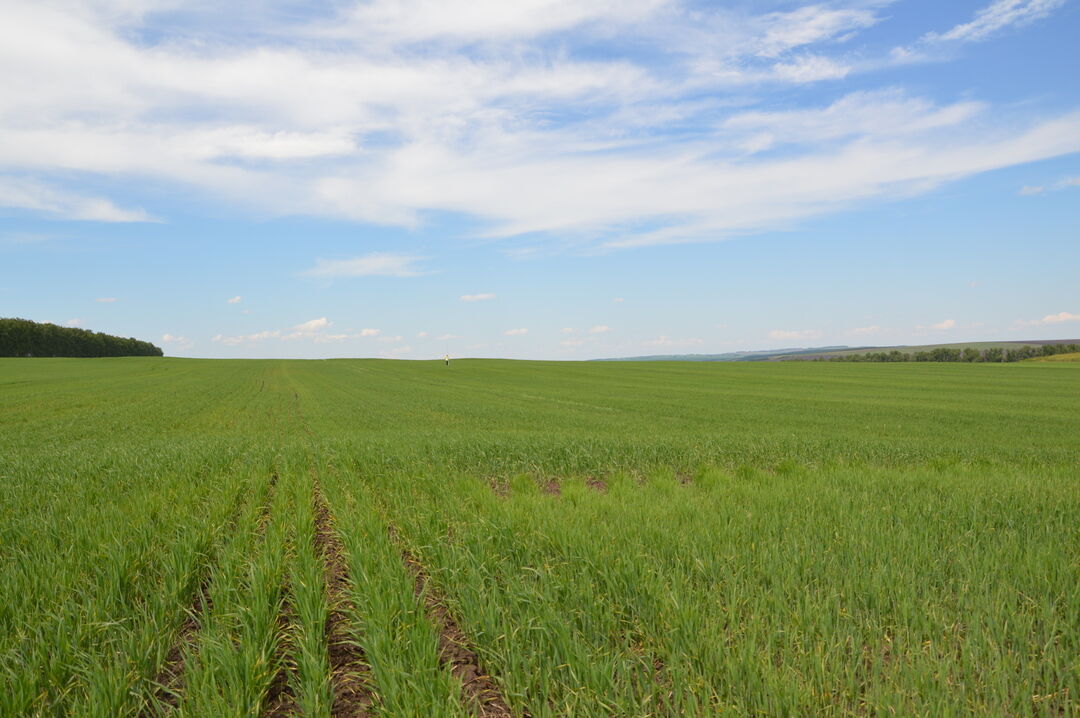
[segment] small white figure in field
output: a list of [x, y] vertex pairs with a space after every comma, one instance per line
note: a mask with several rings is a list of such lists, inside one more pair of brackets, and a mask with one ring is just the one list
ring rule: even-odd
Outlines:
[[444, 356], [444, 361], [446, 366], [450, 365], [449, 364], [449, 356], [450, 355], [446, 354]]

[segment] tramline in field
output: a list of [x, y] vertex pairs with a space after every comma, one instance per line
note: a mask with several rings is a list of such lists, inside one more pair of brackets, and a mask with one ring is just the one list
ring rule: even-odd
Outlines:
[[1070, 715], [1080, 706], [1080, 369], [1066, 362], [1007, 364], [789, 364], [563, 363], [457, 360], [449, 372], [442, 362], [133, 360], [0, 360], [0, 715], [156, 716], [481, 716], [872, 715]]

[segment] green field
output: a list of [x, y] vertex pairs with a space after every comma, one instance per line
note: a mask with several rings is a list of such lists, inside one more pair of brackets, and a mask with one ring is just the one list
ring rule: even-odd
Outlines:
[[1035, 358], [1029, 361], [1046, 362], [1080, 362], [1080, 353], [1067, 353], [1046, 357], [1041, 357]]
[[1080, 366], [1067, 364], [622, 363], [317, 361], [133, 359], [0, 359], [0, 716], [333, 716], [1075, 715], [1080, 712]]

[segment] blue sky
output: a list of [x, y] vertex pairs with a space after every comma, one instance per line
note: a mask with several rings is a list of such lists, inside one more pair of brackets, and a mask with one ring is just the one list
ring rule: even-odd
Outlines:
[[0, 313], [153, 340], [170, 355], [211, 357], [462, 356], [567, 359], [808, 346], [1080, 337], [1080, 4], [1075, 0], [838, 0], [834, 2], [623, 0], [380, 0], [328, 2], [0, 1]]

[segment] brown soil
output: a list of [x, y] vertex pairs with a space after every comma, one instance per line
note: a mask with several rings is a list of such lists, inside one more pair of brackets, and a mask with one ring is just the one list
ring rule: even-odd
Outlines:
[[343, 718], [347, 716], [364, 717], [374, 715], [372, 707], [375, 702], [370, 672], [362, 649], [352, 640], [348, 615], [354, 608], [348, 596], [350, 585], [344, 547], [334, 528], [332, 516], [321, 492], [316, 488], [314, 495], [316, 531], [315, 536], [316, 549], [324, 560], [325, 583], [330, 609], [326, 629], [329, 653], [333, 699], [331, 714], [334, 718]]
[[549, 479], [542, 485], [541, 490], [546, 494], [557, 496], [561, 496], [561, 488], [559, 483], [554, 479]]
[[293, 615], [290, 607], [286, 603], [278, 617], [278, 632], [282, 637], [275, 652], [275, 660], [281, 667], [272, 680], [264, 700], [264, 709], [261, 715], [265, 718], [278, 718], [299, 715], [299, 711], [291, 685], [290, 676], [295, 669], [289, 659], [292, 653], [291, 627]]
[[272, 506], [277, 484], [279, 477], [276, 468], [272, 473], [268, 483], [266, 496], [260, 511], [257, 527], [259, 535], [264, 535], [269, 521]]
[[691, 474], [684, 472], [677, 471], [675, 475], [679, 483], [684, 486], [689, 485], [693, 483], [693, 479]]
[[179, 698], [184, 686], [185, 651], [195, 644], [196, 637], [201, 627], [200, 617], [211, 607], [209, 592], [210, 585], [209, 577], [205, 577], [196, 593], [175, 641], [171, 647], [162, 666], [154, 680], [157, 687], [154, 692], [154, 700], [140, 712], [140, 718], [148, 718], [157, 714], [155, 706], [168, 706], [171, 710], [179, 706]]
[[[290, 659], [292, 652], [292, 627], [294, 623], [294, 616], [287, 596], [278, 617], [278, 633], [281, 637], [275, 651], [274, 660], [280, 667], [272, 679], [263, 702], [264, 708], [261, 715], [266, 718], [280, 718], [284, 716], [298, 715], [299, 711], [289, 677], [296, 670]], [[264, 536], [271, 517], [271, 510], [279, 476], [276, 470], [272, 474], [265, 503], [258, 527], [259, 534]]]
[[586, 478], [587, 486], [592, 489], [601, 493], [606, 493], [608, 488], [605, 480], [594, 476], [590, 476]]
[[[470, 647], [466, 636], [431, 587], [429, 579], [418, 560], [408, 550], [402, 549], [403, 561], [414, 578], [416, 596], [424, 601], [427, 617], [439, 630], [439, 661], [462, 683], [462, 697], [466, 706], [481, 718], [511, 718], [513, 714], [492, 677], [483, 671], [477, 654]], [[397, 534], [391, 527], [391, 536], [396, 538]]]

